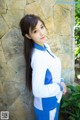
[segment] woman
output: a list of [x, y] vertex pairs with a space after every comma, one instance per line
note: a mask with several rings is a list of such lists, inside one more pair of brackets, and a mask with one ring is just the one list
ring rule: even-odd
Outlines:
[[66, 86], [63, 79], [61, 77], [61, 64], [59, 58], [52, 53], [50, 49], [49, 45], [45, 44], [46, 37], [47, 33], [47, 30], [45, 25], [41, 18], [35, 15], [31, 14], [30, 15], [26, 15], [21, 19], [20, 24], [21, 31], [24, 38], [24, 52], [26, 63], [26, 83], [30, 91], [31, 90], [32, 90], [34, 97], [34, 108], [36, 116], [36, 120], [58, 120], [59, 109], [60, 101], [62, 96], [62, 92], [64, 95], [66, 92]]

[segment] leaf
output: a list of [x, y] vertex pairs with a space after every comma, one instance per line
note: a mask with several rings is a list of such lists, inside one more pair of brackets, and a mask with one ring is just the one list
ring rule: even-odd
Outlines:
[[80, 110], [80, 103], [78, 103], [78, 106]]
[[77, 91], [76, 87], [72, 86], [73, 85], [69, 85], [66, 87], [70, 88], [71, 92], [77, 92]]
[[69, 116], [68, 120], [75, 120], [75, 118], [71, 116]]
[[76, 85], [77, 90], [80, 92], [80, 85]]
[[61, 106], [61, 108], [64, 108], [68, 106], [70, 104], [68, 102], [64, 102]]

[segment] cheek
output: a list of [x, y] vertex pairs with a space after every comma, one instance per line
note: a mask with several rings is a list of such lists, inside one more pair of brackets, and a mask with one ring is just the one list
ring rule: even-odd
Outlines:
[[45, 28], [45, 34], [47, 34], [47, 30]]
[[37, 35], [36, 33], [33, 37], [34, 39], [38, 39], [39, 37], [38, 33]]

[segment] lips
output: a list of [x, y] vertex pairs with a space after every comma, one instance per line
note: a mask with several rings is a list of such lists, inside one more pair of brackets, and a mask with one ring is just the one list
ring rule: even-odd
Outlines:
[[41, 39], [45, 39], [45, 36], [41, 38]]

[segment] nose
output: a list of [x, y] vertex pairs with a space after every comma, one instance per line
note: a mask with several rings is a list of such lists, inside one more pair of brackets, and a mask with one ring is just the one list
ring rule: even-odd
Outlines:
[[41, 29], [40, 34], [42, 37], [43, 35], [43, 31]]
[[43, 30], [40, 30], [40, 35], [43, 36]]

